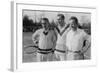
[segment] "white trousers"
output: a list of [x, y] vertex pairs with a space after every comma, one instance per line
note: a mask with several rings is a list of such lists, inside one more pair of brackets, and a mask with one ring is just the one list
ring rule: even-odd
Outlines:
[[66, 59], [66, 53], [60, 53], [62, 52], [55, 51], [56, 59], [59, 61], [65, 61]]
[[44, 54], [38, 53], [37, 54], [37, 62], [48, 61], [53, 61], [53, 53]]
[[70, 52], [68, 52], [67, 56], [67, 60], [83, 60], [84, 59], [84, 55], [82, 54]]

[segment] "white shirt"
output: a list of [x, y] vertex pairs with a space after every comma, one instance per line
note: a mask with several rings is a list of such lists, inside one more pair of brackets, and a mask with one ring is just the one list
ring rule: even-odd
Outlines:
[[66, 37], [67, 32], [68, 34], [69, 26], [68, 29], [65, 30], [66, 27], [66, 23], [65, 25], [61, 30], [59, 27], [59, 29], [61, 33], [64, 29], [65, 31], [64, 32], [61, 36], [57, 31], [57, 42], [56, 49], [63, 50], [63, 52], [66, 48], [66, 39], [65, 41]]
[[57, 38], [55, 32], [53, 30], [49, 30], [47, 35], [46, 35], [42, 32], [44, 32], [44, 29], [40, 29], [38, 30], [32, 35], [33, 43], [36, 39], [38, 42], [38, 44], [39, 48], [44, 49], [49, 49], [54, 48], [55, 44], [56, 44], [56, 40]]
[[67, 35], [66, 40], [66, 45], [68, 49], [69, 50], [73, 51], [77, 51], [82, 50], [83, 46], [83, 43], [86, 39], [87, 41], [88, 36], [87, 35], [84, 31], [85, 30], [77, 29], [78, 30], [74, 32], [73, 30], [70, 30]]

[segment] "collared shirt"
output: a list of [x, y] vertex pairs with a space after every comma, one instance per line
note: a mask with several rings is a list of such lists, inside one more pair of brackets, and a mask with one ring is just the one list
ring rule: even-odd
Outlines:
[[66, 38], [66, 45], [68, 49], [69, 50], [74, 51], [78, 51], [83, 49], [83, 45], [85, 45], [83, 43], [85, 40], [88, 41], [87, 38], [88, 40], [88, 35], [83, 31], [85, 30], [77, 29], [77, 31], [70, 30], [67, 35]]
[[55, 48], [53, 47], [57, 44], [56, 43], [57, 38], [54, 30], [49, 30], [47, 35], [44, 34], [44, 29], [40, 29], [38, 30], [32, 35], [33, 43], [36, 39], [38, 42], [38, 47], [42, 49], [48, 49]]
[[[56, 45], [56, 49], [63, 50], [64, 51], [66, 50], [66, 40], [65, 40], [66, 39], [66, 35], [68, 32], [69, 31], [69, 27], [66, 29], [67, 25], [66, 23], [65, 26], [61, 29], [58, 27], [60, 31], [60, 32], [63, 32], [63, 34], [61, 34], [59, 32], [57, 32], [57, 35], [59, 35], [57, 37], [59, 37], [57, 38], [57, 45]], [[66, 30], [65, 29], [66, 29]], [[65, 30], [65, 31], [64, 30]], [[64, 31], [64, 32], [63, 31]]]

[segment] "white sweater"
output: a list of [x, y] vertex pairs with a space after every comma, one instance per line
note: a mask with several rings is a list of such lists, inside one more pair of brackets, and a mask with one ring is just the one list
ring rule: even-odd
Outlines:
[[38, 44], [39, 48], [43, 49], [47, 49], [54, 48], [55, 44], [56, 44], [56, 40], [57, 38], [55, 32], [53, 30], [49, 30], [47, 35], [46, 35], [42, 32], [44, 32], [44, 29], [40, 29], [36, 31], [32, 36], [33, 43], [36, 39], [39, 43]]

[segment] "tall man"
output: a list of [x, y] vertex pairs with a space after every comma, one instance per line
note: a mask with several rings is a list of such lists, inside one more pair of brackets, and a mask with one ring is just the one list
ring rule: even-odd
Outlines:
[[53, 54], [55, 47], [57, 38], [56, 35], [55, 31], [49, 28], [49, 26], [50, 24], [48, 19], [47, 18], [43, 18], [42, 17], [41, 22], [43, 28], [36, 31], [32, 36], [33, 41], [34, 43], [38, 43], [38, 48], [37, 57], [37, 61], [40, 61], [38, 62], [43, 61], [52, 61], [53, 59]]
[[84, 30], [79, 29], [78, 26], [78, 19], [77, 18], [73, 16], [73, 18], [72, 16], [69, 20], [69, 23], [71, 27], [71, 29], [68, 33], [66, 37], [66, 45], [68, 50], [67, 59], [68, 60], [79, 60], [84, 59], [84, 54], [88, 48], [89, 44], [89, 41], [87, 40], [88, 38], [87, 34], [84, 32]]
[[62, 14], [58, 14], [57, 17], [57, 25], [56, 30], [57, 28], [57, 32], [58, 36], [57, 34], [58, 39], [57, 37], [57, 43], [55, 53], [57, 58], [61, 61], [67, 60], [66, 59], [66, 53], [67, 51], [66, 46], [66, 42], [65, 38], [66, 40], [66, 35], [69, 29], [66, 29], [70, 26], [66, 24], [65, 21], [65, 16]]

